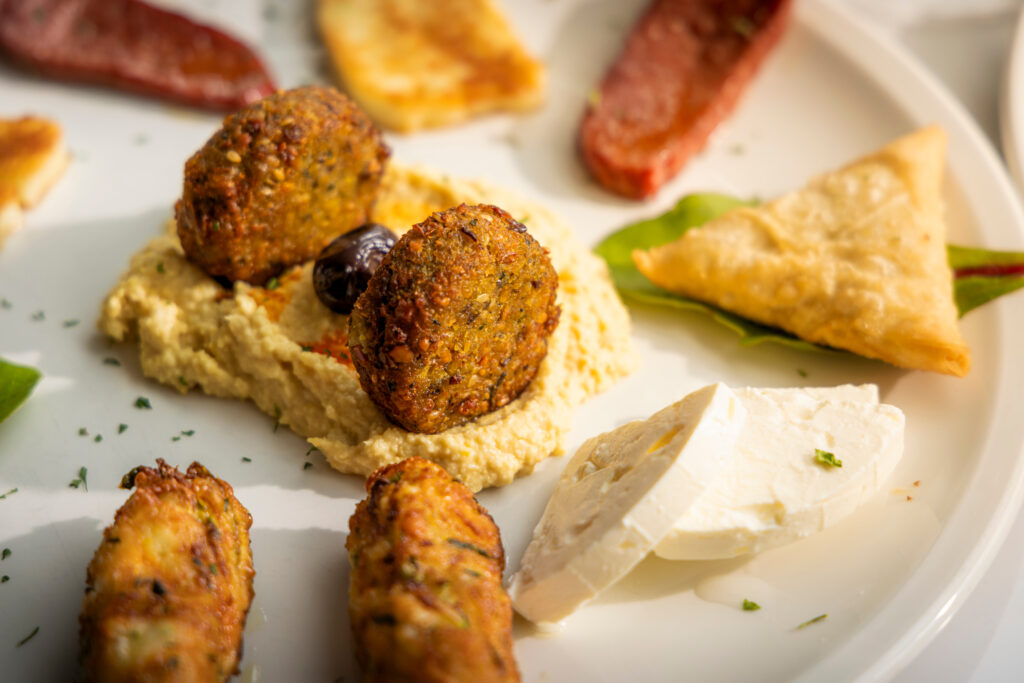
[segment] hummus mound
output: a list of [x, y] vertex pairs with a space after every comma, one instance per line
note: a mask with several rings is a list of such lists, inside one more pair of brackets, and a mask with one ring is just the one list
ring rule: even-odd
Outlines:
[[316, 446], [336, 470], [361, 475], [414, 455], [431, 459], [473, 490], [507, 484], [549, 455], [561, 454], [575, 406], [629, 373], [635, 365], [628, 314], [614, 291], [603, 262], [589, 252], [548, 210], [484, 183], [461, 181], [392, 165], [385, 175], [372, 219], [401, 233], [430, 214], [463, 203], [495, 203], [526, 224], [531, 234], [547, 249], [559, 277], [558, 302], [562, 309], [561, 322], [550, 338], [548, 352], [534, 380], [518, 398], [502, 408], [463, 425], [435, 434], [410, 433], [387, 420], [363, 391], [347, 352], [347, 316], [333, 313], [319, 302], [312, 285], [312, 262], [296, 266], [262, 289], [238, 281], [229, 292], [185, 258], [172, 224], [134, 256], [128, 269], [104, 301], [98, 327], [115, 340], [138, 339], [143, 373], [183, 392], [195, 387], [213, 395], [249, 400]]

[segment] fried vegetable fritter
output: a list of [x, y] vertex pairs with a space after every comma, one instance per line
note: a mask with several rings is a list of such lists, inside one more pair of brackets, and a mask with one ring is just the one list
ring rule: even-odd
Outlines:
[[225, 118], [220, 130], [186, 162], [183, 194], [176, 206], [177, 231], [187, 257], [212, 276], [261, 285], [288, 266], [314, 258], [333, 238], [367, 221], [390, 151], [368, 118], [354, 103], [332, 87], [309, 86], [276, 93]]
[[367, 682], [460, 682], [519, 681], [519, 673], [513, 654], [511, 603], [501, 584], [505, 558], [498, 527], [465, 486], [451, 478], [441, 467], [419, 457], [377, 469], [367, 480], [368, 498], [358, 504], [349, 524], [350, 531], [346, 544], [352, 566], [349, 595], [349, 609], [358, 660]]
[[494, 205], [462, 206], [434, 214], [405, 233], [385, 257], [355, 305], [349, 321], [349, 345], [362, 388], [389, 419], [411, 432], [436, 433], [504, 406], [518, 396], [532, 380], [547, 352], [547, 340], [558, 323], [559, 311], [556, 301], [558, 278], [545, 249], [530, 236], [523, 225]]
[[89, 682], [224, 681], [237, 672], [246, 617], [253, 597], [253, 569], [248, 530], [252, 521], [249, 513], [234, 496], [230, 485], [212, 476], [200, 463], [193, 463], [184, 475], [158, 458], [158, 468], [138, 467], [125, 476], [121, 486], [136, 489], [117, 513], [113, 524], [104, 531], [102, 542], [88, 567], [86, 592], [80, 618], [80, 679]]

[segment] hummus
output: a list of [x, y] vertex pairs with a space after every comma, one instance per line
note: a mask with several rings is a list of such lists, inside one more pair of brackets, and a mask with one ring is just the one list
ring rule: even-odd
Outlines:
[[483, 183], [461, 181], [392, 165], [385, 175], [372, 217], [399, 234], [431, 213], [463, 203], [495, 203], [526, 224], [531, 234], [547, 249], [559, 277], [558, 302], [562, 309], [560, 324], [550, 338], [548, 352], [534, 380], [518, 398], [502, 408], [463, 425], [435, 434], [410, 433], [386, 420], [362, 389], [347, 352], [347, 316], [332, 313], [318, 300], [312, 285], [311, 262], [292, 268], [262, 289], [237, 281], [232, 292], [224, 289], [185, 257], [172, 224], [134, 256], [128, 269], [104, 301], [98, 327], [115, 340], [138, 339], [143, 373], [183, 392], [196, 388], [217, 396], [251, 400], [263, 411], [308, 440], [341, 472], [366, 475], [381, 466], [415, 455], [433, 460], [474, 491], [508, 483], [549, 455], [561, 454], [575, 406], [630, 372], [635, 365], [628, 314], [614, 291], [604, 264], [576, 239], [570, 229], [541, 207]]

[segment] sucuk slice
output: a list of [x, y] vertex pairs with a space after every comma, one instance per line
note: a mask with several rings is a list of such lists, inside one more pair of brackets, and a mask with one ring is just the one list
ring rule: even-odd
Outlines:
[[700, 389], [645, 420], [632, 422], [584, 443], [567, 465], [528, 546], [518, 572], [512, 577], [509, 590], [515, 609], [532, 622], [543, 623], [560, 622], [590, 598], [619, 579], [640, 562], [683, 515], [730, 458], [745, 412], [737, 397], [722, 383]]
[[751, 77], [780, 38], [787, 21], [792, 0], [655, 0], [631, 31], [623, 51], [602, 80], [598, 96], [592, 97], [579, 130], [582, 156], [593, 176], [606, 188], [618, 194], [637, 199], [649, 196], [679, 171], [692, 155], [700, 151], [717, 124], [730, 114]]
[[[814, 534], [844, 519], [879, 490], [902, 456], [905, 418], [897, 407], [878, 403], [877, 386], [843, 386], [831, 388], [786, 389], [734, 389], [748, 416], [736, 444], [736, 455], [656, 547], [654, 552], [665, 559], [702, 560], [728, 558], [769, 549]], [[815, 460], [815, 448], [830, 452], [843, 466], [831, 466]]]

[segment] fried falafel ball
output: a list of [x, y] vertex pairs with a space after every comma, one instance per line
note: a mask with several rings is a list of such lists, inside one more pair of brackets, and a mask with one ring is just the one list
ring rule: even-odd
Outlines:
[[390, 151], [368, 118], [354, 103], [332, 87], [309, 86], [273, 94], [226, 117], [220, 129], [186, 162], [183, 195], [176, 205], [177, 231], [187, 257], [211, 276], [261, 285], [289, 266], [314, 258], [333, 238], [367, 221]]
[[212, 476], [200, 463], [192, 463], [185, 475], [158, 459], [158, 468], [138, 467], [124, 477], [122, 488], [136, 488], [103, 534], [103, 539], [88, 568], [86, 593], [80, 618], [80, 680], [92, 682], [185, 681], [225, 681], [238, 671], [245, 621], [253, 595], [253, 569], [248, 530], [252, 521], [249, 513], [234, 496], [230, 485]]
[[349, 346], [363, 389], [390, 420], [412, 432], [436, 433], [502, 407], [517, 397], [530, 384], [547, 352], [547, 339], [556, 327], [560, 311], [556, 303], [558, 278], [545, 249], [528, 234], [525, 227], [499, 208], [490, 205], [462, 206], [436, 213], [410, 229], [386, 255], [356, 303], [349, 321]]
[[346, 544], [352, 568], [349, 595], [349, 610], [358, 659], [367, 682], [465, 682], [519, 681], [519, 675], [513, 652], [511, 601], [502, 587], [504, 553], [498, 528], [467, 487], [452, 479], [440, 466], [418, 457], [377, 469], [367, 480], [368, 498], [359, 503], [349, 523], [350, 531]]

